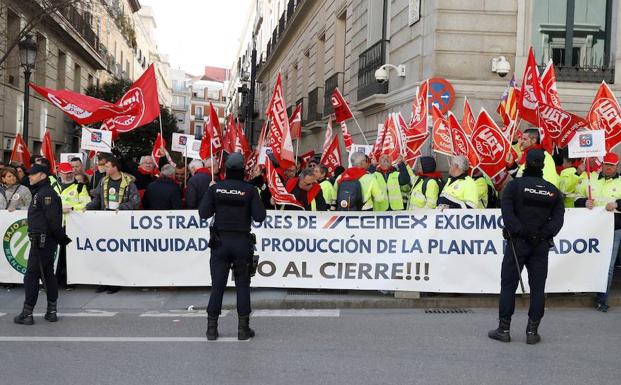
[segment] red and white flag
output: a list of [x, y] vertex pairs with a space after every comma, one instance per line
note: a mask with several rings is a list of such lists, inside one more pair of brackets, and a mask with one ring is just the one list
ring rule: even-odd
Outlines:
[[338, 88], [335, 88], [332, 94], [331, 101], [335, 114], [336, 118], [336, 122], [339, 123], [349, 119], [353, 117], [353, 115], [346, 101], [343, 97]]
[[605, 138], [607, 151], [609, 151], [621, 142], [621, 109], [615, 96], [605, 82], [602, 82], [593, 101], [587, 117], [592, 129], [598, 129], [605, 130]]
[[298, 104], [292, 114], [289, 120], [289, 124], [291, 133], [292, 140], [301, 140], [302, 116], [302, 104]]
[[166, 144], [160, 133], [158, 133], [152, 150], [152, 154], [151, 154], [155, 162], [155, 166], [159, 168], [159, 162], [161, 157], [165, 156], [165, 148]]
[[559, 96], [557, 91], [555, 71], [552, 59], [550, 59], [540, 78], [544, 99], [546, 103], [555, 107], [560, 108], [561, 104]]
[[404, 156], [404, 162], [412, 168], [416, 159], [421, 156], [420, 149], [428, 137], [428, 133], [424, 133], [412, 132], [400, 112], [397, 117], [398, 126], [400, 130], [402, 141], [401, 150]]
[[315, 150], [311, 150], [303, 154], [299, 155], [300, 160], [301, 164], [301, 169], [302, 169], [306, 168], [311, 159], [314, 158], [315, 154]]
[[554, 144], [561, 148], [565, 148], [578, 130], [585, 129], [590, 129], [589, 122], [581, 117], [563, 110], [562, 108], [547, 104], [542, 103], [539, 108], [540, 114], [540, 128], [544, 131], [545, 135], [549, 135]]
[[13, 147], [9, 162], [10, 163], [16, 162], [21, 164], [28, 169], [31, 166], [30, 159], [31, 156], [27, 146], [21, 135], [17, 133], [15, 138]]
[[296, 164], [287, 114], [282, 85], [281, 77], [279, 72], [271, 99], [267, 109], [266, 116], [271, 119], [272, 125], [269, 133], [270, 143], [274, 156], [279, 162], [281, 168], [286, 168]]
[[41, 155], [49, 161], [50, 165], [50, 172], [54, 174], [56, 173], [56, 157], [54, 151], [54, 147], [52, 143], [50, 134], [48, 130], [46, 130], [43, 139], [41, 150]]
[[232, 114], [229, 114], [227, 121], [226, 130], [224, 137], [224, 141], [223, 148], [225, 152], [229, 153], [235, 152], [235, 148], [237, 140], [237, 133], [238, 135], [237, 125], [236, 125]]
[[218, 115], [211, 102], [210, 103], [210, 111], [201, 144], [199, 154], [203, 160], [209, 158], [223, 150], [223, 142]]
[[351, 147], [353, 143], [352, 135], [349, 133], [348, 128], [345, 121], [343, 121], [339, 124], [341, 125], [342, 133], [343, 138], [346, 151], [351, 151]]
[[332, 140], [333, 135], [332, 124], [331, 120], [328, 120], [328, 122], [324, 139], [324, 142], [322, 146], [322, 153], [325, 152], [326, 148], [329, 146]]
[[506, 169], [506, 157], [511, 148], [511, 144], [503, 134], [488, 113], [483, 109], [479, 114], [474, 131], [471, 137], [471, 142], [475, 150], [480, 161], [478, 168], [490, 178], [492, 179], [501, 173]]
[[433, 105], [431, 106], [432, 113], [433, 126], [432, 139], [432, 151], [449, 156], [451, 156], [453, 152], [452, 148], [451, 135], [447, 122], [442, 113], [437, 106]]
[[417, 89], [416, 95], [412, 104], [412, 117], [406, 134], [406, 138], [413, 136], [418, 136], [419, 134], [423, 134], [427, 135], [428, 131], [428, 81], [424, 81]]
[[453, 113], [449, 111], [447, 121], [451, 135], [451, 140], [453, 152], [454, 155], [462, 155], [467, 157], [471, 168], [478, 168], [480, 161], [476, 152], [465, 131], [461, 126]]
[[541, 87], [538, 69], [534, 55], [533, 49], [531, 46], [522, 80], [522, 85], [518, 107], [520, 117], [534, 125], [539, 127], [539, 118], [538, 114], [539, 104], [545, 101]]
[[402, 143], [401, 133], [398, 124], [395, 120], [394, 116], [391, 113], [386, 120], [384, 124], [384, 137], [382, 143], [382, 147], [380, 155], [388, 155], [392, 163], [396, 162], [396, 161], [402, 153], [402, 149], [401, 145]]
[[251, 155], [252, 151], [251, 147], [244, 133], [243, 128], [238, 122], [235, 127], [237, 132], [235, 139], [236, 139], [235, 143], [234, 152], [241, 152], [246, 160]]
[[[122, 107], [127, 111], [121, 114], [115, 114], [113, 118], [105, 120], [102, 129], [106, 129], [114, 132], [123, 133], [129, 132], [136, 128], [150, 123], [160, 115], [160, 111], [157, 87], [157, 82], [155, 76], [154, 64], [151, 64], [143, 74], [115, 104], [115, 108]], [[104, 111], [108, 107], [102, 107]]]
[[304, 205], [297, 200], [294, 195], [288, 192], [285, 187], [273, 164], [269, 157], [265, 157], [265, 161], [266, 175], [268, 187], [276, 205], [292, 205], [304, 209]]
[[474, 130], [475, 124], [476, 124], [476, 120], [472, 111], [469, 103], [466, 96], [464, 99], [463, 117], [461, 126], [466, 135], [470, 136]]
[[337, 166], [342, 166], [341, 159], [341, 155], [339, 143], [338, 136], [335, 135], [333, 139], [327, 148], [323, 152], [321, 158], [320, 163], [324, 165], [328, 168], [328, 174], [332, 176]]

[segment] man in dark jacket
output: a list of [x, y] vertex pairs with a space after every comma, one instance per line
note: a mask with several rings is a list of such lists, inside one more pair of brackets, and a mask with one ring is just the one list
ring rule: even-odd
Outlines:
[[[300, 173], [299, 177], [294, 177], [288, 180], [286, 186], [287, 191], [293, 194], [298, 201], [304, 205], [304, 209], [308, 211], [329, 211], [329, 206], [324, 199], [322, 190], [314, 174], [314, 170], [310, 168], [306, 168]], [[285, 209], [292, 210], [298, 210], [297, 206], [287, 205]]]
[[186, 207], [189, 209], [196, 209], [199, 207], [201, 200], [207, 191], [207, 190], [212, 183], [212, 175], [214, 175], [217, 181], [219, 171], [218, 162], [212, 158], [204, 161], [198, 160], [193, 160], [189, 166], [192, 176], [188, 181], [186, 196]]
[[499, 327], [487, 333], [490, 338], [504, 342], [510, 342], [510, 323], [515, 307], [515, 294], [523, 266], [527, 267], [529, 284], [531, 292], [528, 325], [526, 331], [528, 345], [539, 343], [538, 326], [544, 314], [545, 298], [544, 292], [548, 269], [548, 254], [551, 241], [562, 228], [564, 219], [564, 206], [562, 194], [555, 186], [543, 179], [543, 172], [545, 156], [543, 150], [535, 149], [528, 152], [523, 176], [509, 182], [503, 193], [501, 200], [501, 208], [505, 228], [503, 234], [507, 240], [501, 271], [501, 287], [499, 307]]
[[157, 210], [173, 210], [182, 208], [181, 191], [179, 185], [174, 181], [175, 173], [175, 168], [170, 164], [165, 164], [160, 171], [160, 177], [155, 181], [148, 185], [142, 199], [142, 205], [144, 209]]

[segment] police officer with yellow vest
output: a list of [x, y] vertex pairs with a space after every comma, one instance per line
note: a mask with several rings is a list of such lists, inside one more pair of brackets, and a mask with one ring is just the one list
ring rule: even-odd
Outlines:
[[440, 182], [442, 178], [441, 174], [436, 171], [436, 163], [434, 158], [430, 156], [423, 156], [419, 158], [420, 172], [413, 178], [410, 197], [408, 203], [408, 210], [413, 210], [420, 208], [434, 209], [436, 208], [441, 188]]
[[329, 210], [335, 210], [336, 198], [336, 191], [333, 185], [328, 178], [328, 169], [324, 164], [320, 164], [313, 167], [314, 175], [317, 181], [321, 187], [322, 194], [325, 201], [329, 206]]
[[390, 211], [405, 210], [403, 193], [410, 194], [411, 178], [401, 155], [397, 160], [397, 167], [392, 166], [389, 155], [382, 155], [379, 159], [379, 165], [369, 167], [369, 172], [375, 177], [378, 186], [380, 190], [384, 191], [388, 199], [384, 201], [374, 203], [374, 211]]
[[384, 204], [386, 200], [385, 192], [379, 188], [376, 177], [366, 172], [369, 165], [367, 156], [361, 152], [354, 152], [350, 158], [352, 166], [344, 171], [337, 179], [335, 185], [335, 189], [337, 194], [336, 205], [337, 211], [371, 211], [375, 206]]
[[[614, 233], [612, 253], [610, 260], [610, 265], [608, 275], [608, 284], [606, 293], [598, 293], [595, 299], [597, 311], [607, 312], [609, 308], [608, 301], [608, 297], [610, 290], [614, 271], [614, 267], [618, 254], [621, 241], [621, 215], [619, 212], [621, 208], [621, 179], [617, 171], [619, 160], [619, 156], [614, 153], [609, 153], [605, 155], [601, 174], [592, 172], [589, 178], [582, 179], [576, 189], [580, 197], [575, 202], [575, 207], [584, 207], [591, 209], [596, 206], [605, 206], [606, 210], [614, 212]], [[590, 185], [590, 196], [589, 193], [589, 183]]]
[[508, 170], [511, 176], [514, 178], [522, 176], [524, 171], [526, 158], [529, 151], [537, 149], [543, 151], [545, 158], [543, 170], [543, 178], [558, 188], [559, 186], [559, 177], [556, 171], [556, 165], [551, 154], [544, 150], [540, 141], [541, 140], [539, 130], [535, 128], [531, 128], [526, 130], [520, 137], [520, 142], [521, 154], [519, 159], [513, 159], [513, 158], [510, 152], [507, 156], [507, 164], [509, 164]]
[[479, 195], [477, 186], [473, 179], [468, 175], [469, 167], [469, 162], [467, 157], [459, 155], [451, 158], [449, 165], [449, 177], [446, 184], [443, 188], [438, 200], [437, 204], [439, 208], [477, 208], [479, 204]]
[[[64, 215], [63, 218], [63, 225], [65, 222], [66, 216], [73, 211], [84, 211], [87, 204], [91, 201], [87, 185], [75, 182], [75, 176], [74, 169], [70, 163], [59, 163], [58, 168], [60, 196]], [[56, 277], [59, 285], [62, 287], [66, 286], [66, 248], [61, 246], [56, 271]]]
[[43, 318], [50, 322], [57, 322], [57, 307], [58, 289], [54, 273], [54, 255], [58, 245], [66, 245], [72, 241], [67, 236], [62, 225], [62, 208], [60, 198], [51, 187], [49, 181], [49, 167], [35, 163], [28, 171], [28, 176], [33, 195], [28, 211], [28, 236], [30, 240], [30, 249], [27, 268], [24, 278], [25, 299], [22, 312], [14, 318], [14, 322], [18, 324], [30, 325], [34, 324], [33, 310], [38, 298], [39, 288], [39, 278], [43, 282], [47, 297], [47, 310]]

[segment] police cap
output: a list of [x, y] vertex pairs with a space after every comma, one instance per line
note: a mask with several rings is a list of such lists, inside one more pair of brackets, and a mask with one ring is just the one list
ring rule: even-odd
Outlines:
[[545, 155], [542, 149], [533, 149], [528, 151], [526, 158], [526, 165], [530, 167], [541, 169], [543, 169], [544, 165]]
[[28, 175], [33, 175], [39, 173], [45, 173], [47, 175], [51, 174], [50, 173], [49, 168], [50, 167], [34, 163], [27, 171]]
[[236, 152], [229, 155], [225, 163], [225, 165], [226, 169], [231, 170], [243, 170], [244, 168], [244, 159], [241, 153]]

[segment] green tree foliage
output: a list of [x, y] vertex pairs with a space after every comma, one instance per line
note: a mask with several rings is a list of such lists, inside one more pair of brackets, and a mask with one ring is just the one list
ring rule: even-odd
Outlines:
[[[151, 123], [133, 130], [131, 132], [120, 134], [120, 138], [114, 142], [114, 147], [113, 152], [124, 158], [138, 160], [140, 156], [150, 154], [157, 135], [160, 132], [159, 117]], [[90, 96], [113, 103], [119, 100], [129, 88], [132, 84], [130, 81], [122, 79], [115, 79], [100, 86], [101, 87], [92, 86], [86, 89], [85, 93]], [[162, 122], [162, 128], [167, 147], [169, 150], [172, 137], [172, 133], [177, 131], [176, 119], [167, 108], [160, 106], [160, 111]]]

